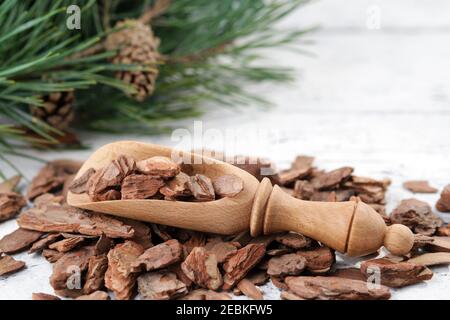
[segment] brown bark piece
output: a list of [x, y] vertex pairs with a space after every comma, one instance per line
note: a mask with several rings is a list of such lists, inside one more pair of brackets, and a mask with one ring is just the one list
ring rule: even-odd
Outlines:
[[362, 200], [360, 201], [362, 201], [369, 204], [376, 203], [381, 204], [385, 204], [385, 191], [379, 187], [368, 187], [365, 189], [372, 189], [368, 191], [362, 191], [354, 193]]
[[127, 242], [115, 246], [108, 254], [108, 268], [105, 275], [105, 286], [115, 293], [116, 300], [129, 300], [133, 295], [137, 276], [135, 272], [140, 270], [133, 266], [136, 260], [144, 251], [143, 246], [131, 241], [125, 241]]
[[53, 266], [53, 272], [50, 278], [50, 283], [55, 290], [80, 290], [82, 285], [81, 279], [81, 275], [87, 268], [89, 260], [94, 254], [94, 247], [90, 246], [88, 247], [84, 247], [72, 252], [65, 253], [57, 260]]
[[449, 184], [445, 186], [440, 195], [440, 197], [436, 204], [436, 208], [438, 211], [445, 212], [450, 212], [450, 184]]
[[128, 157], [122, 156], [115, 160], [111, 161], [108, 165], [100, 169], [90, 177], [87, 183], [87, 193], [92, 201], [96, 201], [115, 200], [120, 199], [120, 192], [115, 189], [120, 187], [124, 178], [135, 170], [135, 164], [134, 160]]
[[355, 195], [356, 194], [354, 190], [348, 189], [337, 189], [339, 190], [329, 191], [318, 191], [313, 193], [309, 200], [314, 201], [330, 202], [334, 202], [349, 201], [351, 197]]
[[204, 233], [192, 231], [188, 233], [190, 233], [190, 237], [183, 245], [184, 251], [186, 256], [191, 252], [193, 248], [197, 247], [201, 247], [205, 246], [206, 242], [206, 236]]
[[50, 300], [48, 301], [62, 300], [58, 297], [50, 294], [42, 293], [32, 293], [32, 300]]
[[450, 235], [450, 222], [449, 224], [442, 226], [439, 228], [438, 227], [437, 235], [440, 236], [445, 236], [449, 237]]
[[180, 169], [179, 165], [167, 157], [157, 156], [146, 159], [137, 162], [137, 170], [141, 173], [148, 175], [155, 176], [167, 179], [174, 177], [180, 173]]
[[110, 300], [109, 294], [103, 291], [96, 291], [89, 294], [80, 296], [75, 299], [76, 300], [95, 300], [93, 301], [102, 300]]
[[55, 242], [49, 245], [48, 248], [56, 250], [60, 252], [66, 252], [70, 251], [76, 247], [83, 242], [84, 242], [85, 238], [82, 236], [74, 236], [76, 237], [72, 237]]
[[248, 244], [248, 245], [240, 249], [224, 263], [223, 268], [225, 272], [223, 289], [228, 290], [232, 288], [235, 284], [245, 277], [248, 272], [263, 258], [265, 254], [265, 250], [266, 246], [263, 244]]
[[278, 183], [283, 186], [288, 186], [290, 185], [297, 180], [303, 179], [304, 178], [310, 174], [311, 170], [311, 168], [290, 168], [292, 169], [285, 170], [279, 173], [277, 179], [278, 179]]
[[49, 234], [34, 243], [33, 244], [29, 250], [28, 253], [33, 253], [41, 251], [44, 249], [45, 249], [51, 244], [58, 240], [61, 236], [61, 234], [57, 233], [53, 234]]
[[434, 240], [432, 244], [430, 244], [432, 251], [443, 252], [450, 252], [450, 237], [433, 237]]
[[186, 242], [190, 240], [194, 237], [197, 238], [196, 235], [201, 235], [202, 240], [202, 245], [194, 245], [197, 246], [203, 246], [206, 241], [206, 235], [200, 232], [195, 231], [191, 230], [185, 229], [172, 228], [172, 237], [178, 240], [182, 243]]
[[145, 249], [149, 248], [153, 246], [151, 234], [151, 230], [149, 226], [143, 222], [132, 219], [126, 218], [120, 218], [118, 219], [122, 221], [127, 225], [128, 225], [132, 227], [134, 231], [134, 236], [129, 240], [131, 240], [142, 245]]
[[275, 239], [280, 234], [278, 233], [279, 234], [274, 234], [259, 236], [255, 238], [252, 238], [249, 244], [264, 244], [266, 247], [270, 245]]
[[390, 299], [390, 290], [386, 286], [382, 286], [371, 288], [366, 282], [335, 277], [308, 277], [300, 276], [298, 277], [287, 277], [285, 281], [288, 287], [290, 292], [304, 299], [313, 300], [369, 300]]
[[268, 268], [268, 262], [270, 259], [270, 257], [265, 257], [260, 261], [261, 262], [257, 264], [257, 268], [260, 270], [267, 270]]
[[231, 237], [230, 241], [233, 242], [239, 243], [241, 247], [246, 245], [250, 243], [250, 242], [253, 238], [251, 236], [249, 231], [243, 231]]
[[67, 176], [63, 185], [62, 190], [60, 195], [64, 200], [65, 203], [67, 201], [67, 197], [69, 190], [69, 188], [73, 182], [76, 176], [76, 174], [72, 174]]
[[142, 297], [147, 300], [167, 300], [178, 297], [187, 293], [187, 289], [185, 284], [181, 281], [177, 279], [176, 275], [174, 273], [166, 272], [152, 272], [139, 276], [138, 281], [138, 290]]
[[272, 284], [276, 287], [281, 290], [288, 290], [288, 288], [286, 284], [284, 283], [283, 279], [275, 277], [270, 277]]
[[422, 255], [417, 256], [408, 260], [408, 262], [422, 265], [427, 266], [431, 266], [445, 264], [450, 264], [450, 253], [448, 252], [437, 252], [435, 253], [426, 253]]
[[426, 251], [441, 252], [450, 252], [450, 237], [442, 237], [438, 236], [432, 237], [415, 235], [414, 249], [415, 248], [425, 248]]
[[282, 291], [280, 294], [280, 298], [283, 300], [306, 300], [296, 295], [295, 294], [288, 291]]
[[275, 257], [276, 256], [280, 256], [286, 254], [292, 253], [293, 251], [293, 249], [289, 248], [282, 246], [284, 247], [272, 249], [266, 251], [266, 255], [269, 256]]
[[294, 249], [300, 249], [305, 248], [311, 246], [312, 241], [311, 240], [311, 239], [304, 236], [300, 234], [292, 232], [288, 232], [290, 233], [283, 234], [276, 237], [275, 240], [285, 246]]
[[0, 241], [0, 253], [13, 253], [21, 251], [27, 249], [42, 236], [43, 233], [35, 231], [23, 229], [24, 228], [20, 228], [9, 234], [4, 236]]
[[275, 182], [283, 186], [287, 186], [292, 185], [293, 182], [300, 179], [305, 179], [311, 174], [312, 170], [312, 165], [314, 158], [307, 156], [297, 156], [292, 164], [290, 169], [279, 172], [275, 178]]
[[64, 256], [64, 253], [49, 249], [44, 249], [42, 252], [42, 256], [48, 261], [51, 263], [55, 263], [56, 262], [63, 256]]
[[107, 201], [120, 200], [122, 196], [120, 191], [114, 189], [110, 189], [103, 192], [99, 193], [94, 197], [96, 197], [94, 201]]
[[377, 180], [370, 178], [364, 177], [352, 176], [351, 179], [344, 183], [342, 186], [354, 192], [355, 196], [357, 196], [363, 201], [368, 204], [385, 204], [385, 193], [388, 187], [391, 183], [389, 179]]
[[329, 192], [327, 197], [325, 201], [328, 202], [337, 202], [337, 198], [336, 193], [335, 191], [330, 191], [332, 192]]
[[236, 287], [235, 286], [232, 290], [233, 295], [238, 296], [239, 296], [243, 295], [242, 291]]
[[58, 290], [54, 290], [55, 294], [59, 296], [75, 299], [83, 295], [83, 291], [79, 289], [62, 289]]
[[79, 178], [73, 180], [68, 188], [69, 191], [75, 194], [79, 194], [86, 193], [87, 191], [87, 183], [90, 178], [96, 173], [96, 169], [90, 168], [84, 172]]
[[142, 254], [138, 258], [134, 264], [137, 268], [143, 265], [147, 271], [151, 271], [169, 266], [181, 260], [182, 252], [182, 246], [177, 240], [173, 239], [157, 245], [148, 249]]
[[121, 192], [123, 200], [134, 199], [146, 199], [151, 197], [158, 193], [159, 189], [164, 186], [164, 182], [161, 178], [157, 177], [150, 176], [142, 174], [135, 174], [127, 176], [123, 181], [122, 184]]
[[243, 181], [238, 176], [230, 174], [226, 174], [228, 175], [223, 175], [219, 177], [213, 181], [213, 187], [216, 195], [220, 197], [234, 197], [240, 193], [243, 189]]
[[334, 188], [349, 179], [354, 169], [350, 167], [343, 167], [326, 173], [323, 173], [312, 179], [312, 182], [316, 190], [325, 190]]
[[189, 279], [199, 286], [205, 288], [212, 290], [216, 290], [222, 285], [223, 281], [222, 276], [218, 268], [216, 256], [207, 252], [204, 247], [195, 247], [191, 252], [185, 260], [181, 265], [182, 270]]
[[171, 239], [172, 239], [172, 237], [167, 231], [167, 226], [155, 224], [151, 224], [151, 228], [152, 232], [158, 236], [162, 241], [167, 241]]
[[331, 276], [354, 280], [365, 281], [367, 280], [366, 276], [363, 274], [359, 268], [344, 268], [340, 269], [336, 269], [331, 275]]
[[125, 177], [135, 172], [137, 167], [137, 165], [136, 161], [132, 157], [125, 155], [121, 155], [114, 161], [118, 167], [123, 177]]
[[179, 299], [182, 300], [229, 300], [233, 299], [231, 297], [228, 293], [224, 292], [218, 292], [210, 290], [202, 289], [195, 289]]
[[0, 193], [0, 222], [13, 218], [17, 214], [18, 214], [23, 207], [26, 206], [26, 202], [25, 198], [21, 195], [17, 193], [11, 192], [5, 193]]
[[104, 214], [89, 212], [69, 206], [52, 206], [45, 210], [36, 208], [33, 208], [23, 212], [17, 220], [17, 223], [23, 228], [45, 232], [71, 232], [94, 236], [100, 236], [103, 234], [111, 238], [132, 238], [134, 235], [134, 230], [129, 226], [118, 220]]
[[269, 276], [282, 278], [289, 275], [292, 276], [301, 274], [306, 267], [307, 262], [305, 258], [299, 255], [294, 253], [290, 254], [286, 254], [281, 256], [271, 258], [268, 264], [268, 268], [267, 272]]
[[408, 190], [414, 193], [435, 193], [439, 190], [429, 185], [429, 182], [425, 180], [410, 180], [412, 181], [407, 181], [403, 183], [403, 187]]
[[311, 200], [314, 194], [314, 187], [311, 182], [310, 182], [306, 180], [297, 180], [295, 183], [293, 192], [292, 196], [299, 199], [306, 200]]
[[297, 251], [296, 254], [301, 256], [306, 259], [306, 267], [310, 272], [315, 273], [325, 273], [329, 271], [333, 265], [335, 261], [335, 256], [334, 251], [327, 247], [320, 247], [310, 250], [305, 250]]
[[434, 238], [430, 236], [426, 236], [421, 234], [414, 234], [414, 243], [413, 247], [411, 251], [415, 251], [420, 248], [422, 248], [434, 242]]
[[208, 240], [207, 245], [206, 243], [205, 248], [210, 254], [214, 254], [216, 257], [217, 261], [219, 264], [224, 262], [231, 256], [235, 254], [240, 247], [240, 244], [236, 242], [225, 242], [219, 237], [215, 238], [213, 238]]
[[311, 156], [299, 155], [294, 159], [294, 161], [292, 164], [292, 168], [311, 168], [315, 158]]
[[114, 245], [114, 241], [110, 238], [103, 234], [102, 234], [97, 241], [94, 247], [95, 249], [95, 253], [96, 255], [100, 255], [108, 253], [109, 251], [113, 246]]
[[61, 191], [62, 188], [66, 180], [67, 176], [74, 174], [80, 169], [82, 163], [78, 161], [66, 160], [56, 160], [46, 164], [46, 165], [33, 179], [28, 189], [27, 196], [28, 200], [32, 200], [38, 196], [47, 193], [53, 193]]
[[49, 207], [57, 205], [62, 205], [63, 204], [65, 200], [63, 196], [51, 194], [52, 193], [44, 193], [34, 199], [34, 207], [36, 207], [42, 209], [46, 209]]
[[386, 190], [391, 183], [391, 180], [386, 178], [381, 180], [377, 180], [372, 178], [359, 176], [352, 175], [351, 180], [352, 187], [353, 186], [376, 186], [380, 187], [385, 190]]
[[83, 292], [86, 294], [90, 294], [94, 292], [103, 288], [104, 284], [104, 278], [108, 265], [108, 261], [107, 257], [104, 253], [103, 255], [93, 256], [89, 259], [86, 277], [86, 280], [83, 287]]
[[170, 272], [175, 273], [178, 279], [184, 283], [188, 288], [192, 286], [193, 282], [191, 279], [189, 279], [183, 271], [181, 267], [181, 263], [176, 263], [178, 264], [173, 264], [169, 266], [167, 270]]
[[215, 194], [212, 182], [209, 178], [205, 176], [200, 174], [196, 174], [195, 176], [190, 177], [189, 188], [192, 194], [197, 201], [211, 201], [215, 199]]
[[6, 255], [1, 256], [1, 253], [0, 255], [0, 276], [2, 276], [16, 272], [24, 268], [25, 266], [25, 262], [16, 260], [13, 257]]
[[311, 166], [312, 162], [306, 161], [304, 162], [299, 159], [302, 159], [298, 157], [295, 162], [290, 169], [282, 171], [278, 175], [277, 180], [280, 185], [287, 186], [291, 185], [294, 181], [303, 179], [309, 176], [312, 170]]
[[390, 287], [401, 287], [421, 282], [432, 278], [433, 272], [424, 266], [408, 262], [402, 262], [396, 263], [383, 258], [365, 261], [361, 264], [361, 272], [367, 277], [376, 276], [380, 277], [381, 284]]
[[416, 233], [419, 233], [425, 235], [433, 235], [436, 231], [443, 223], [442, 219], [436, 215], [432, 213], [431, 207], [425, 202], [415, 199], [405, 199], [407, 200], [402, 200], [400, 204], [394, 209], [390, 216], [392, 223], [397, 223], [404, 224]]
[[173, 178], [167, 181], [163, 187], [158, 191], [164, 195], [166, 200], [175, 200], [179, 198], [183, 198], [191, 196], [192, 194], [189, 188], [189, 184], [190, 178], [186, 173], [181, 172]]
[[238, 282], [237, 287], [240, 291], [248, 297], [254, 300], [264, 300], [261, 292], [259, 288], [255, 286], [252, 282], [246, 279], [242, 279], [242, 280]]
[[[77, 289], [71, 290], [66, 289], [62, 290], [54, 290], [55, 296], [53, 297], [59, 298], [57, 299], [61, 300], [58, 296], [70, 298], [74, 299], [82, 295], [82, 294], [81, 290], [75, 290]], [[49, 296], [49, 300], [54, 300], [50, 297], [54, 295], [47, 295]], [[46, 296], [45, 298], [44, 296], [42, 300], [46, 300]], [[40, 293], [39, 295], [41, 295]], [[46, 295], [48, 294], [44, 294]]]
[[258, 270], [251, 270], [245, 278], [257, 286], [265, 284], [269, 279], [269, 277], [266, 272]]

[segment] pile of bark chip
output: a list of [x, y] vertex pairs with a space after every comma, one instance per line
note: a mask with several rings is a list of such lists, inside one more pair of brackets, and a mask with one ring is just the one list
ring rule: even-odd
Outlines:
[[413, 232], [429, 236], [434, 235], [443, 224], [443, 220], [437, 215], [433, 213], [430, 205], [425, 202], [413, 198], [402, 200], [400, 203], [392, 212], [390, 216], [391, 223], [398, 223], [403, 224], [410, 228]]
[[[237, 295], [245, 295], [251, 299], [263, 299], [262, 285], [270, 282], [280, 289], [281, 299], [389, 299], [391, 288], [400, 288], [430, 279], [433, 275], [431, 266], [450, 263], [450, 231], [427, 203], [414, 199], [403, 200], [388, 218], [384, 213], [385, 195], [390, 180], [379, 180], [353, 175], [353, 168], [343, 167], [329, 171], [320, 170], [313, 166], [313, 157], [298, 156], [290, 169], [269, 177], [295, 197], [310, 201], [345, 201], [357, 197], [373, 206], [385, 219], [386, 223], [403, 223], [415, 233], [415, 245], [409, 254], [401, 257], [389, 256], [370, 257], [361, 262], [357, 268], [337, 269], [335, 252], [321, 243], [297, 233], [287, 232], [253, 238], [246, 232], [228, 236], [203, 233], [116, 217], [69, 207], [65, 201], [65, 195], [68, 189], [75, 193], [86, 193], [94, 200], [148, 198], [176, 201], [180, 200], [205, 201], [236, 196], [243, 188], [242, 181], [234, 176], [223, 176], [213, 180], [201, 175], [193, 175], [167, 158], [155, 157], [138, 162], [123, 156], [100, 170], [91, 169], [77, 179], [72, 180], [81, 163], [63, 160], [49, 162], [32, 182], [28, 189], [27, 197], [33, 204], [24, 210], [25, 200], [15, 189], [18, 181], [13, 180], [0, 184], [0, 221], [14, 217], [22, 210], [17, 219], [18, 229], [0, 239], [0, 277], [6, 277], [26, 267], [24, 262], [16, 260], [12, 255], [27, 250], [30, 254], [43, 256], [54, 267], [49, 280], [54, 293], [29, 293], [33, 300], [57, 300], [61, 297], [83, 300], [134, 299], [228, 300]], [[259, 178], [263, 177], [261, 169], [273, 168], [267, 161], [259, 161], [238, 166]], [[445, 208], [448, 190], [444, 189], [438, 208]]]
[[167, 157], [157, 156], [138, 161], [129, 156], [121, 155], [104, 167], [97, 170], [90, 168], [70, 184], [69, 190], [76, 194], [86, 193], [92, 201], [143, 199], [150, 199], [188, 201], [211, 201], [225, 197], [233, 197], [239, 194], [243, 188], [243, 181], [235, 175], [223, 175], [213, 180], [205, 175], [199, 174], [188, 175], [183, 169], [188, 172], [193, 168], [186, 164], [178, 164]]
[[322, 170], [314, 166], [314, 158], [307, 156], [297, 156], [289, 169], [282, 171], [270, 177], [273, 183], [282, 186], [284, 190], [293, 196], [303, 200], [336, 202], [347, 201], [354, 197], [358, 197], [364, 202], [370, 205], [384, 217], [386, 217], [385, 206], [385, 194], [390, 183], [390, 179], [385, 179], [379, 180], [371, 178], [355, 175], [352, 167], [345, 166], [329, 171]]

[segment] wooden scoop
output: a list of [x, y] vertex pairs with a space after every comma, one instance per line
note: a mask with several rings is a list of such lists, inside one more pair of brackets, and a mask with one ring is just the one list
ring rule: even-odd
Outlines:
[[394, 225], [387, 227], [379, 214], [369, 206], [360, 201], [334, 202], [316, 202], [299, 200], [289, 195], [276, 185], [272, 186], [269, 178], [264, 178], [261, 183], [252, 175], [232, 165], [200, 155], [187, 152], [178, 151], [162, 146], [129, 141], [123, 141], [106, 145], [97, 150], [84, 164], [78, 173], [77, 178], [90, 168], [100, 169], [121, 155], [128, 155], [139, 161], [153, 156], [182, 157], [191, 161], [192, 174], [198, 173], [206, 175], [213, 180], [224, 174], [234, 174], [242, 179], [244, 188], [237, 196], [206, 202], [194, 202], [155, 200], [123, 200], [92, 202], [86, 194], [78, 194], [68, 193], [67, 199], [68, 205], [90, 210], [155, 223], [205, 232], [228, 235], [235, 234], [250, 228], [252, 236], [287, 231], [294, 231], [314, 239], [342, 253], [352, 256], [362, 256], [376, 251], [383, 245], [393, 254], [400, 255], [408, 253], [412, 248], [414, 239], [411, 231], [403, 225]]

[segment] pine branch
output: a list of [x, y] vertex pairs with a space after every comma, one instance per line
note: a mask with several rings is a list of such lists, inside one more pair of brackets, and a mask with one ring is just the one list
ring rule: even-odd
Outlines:
[[[269, 81], [276, 83], [284, 83], [293, 80], [292, 70], [278, 66], [267, 67], [267, 62], [258, 54], [258, 50], [266, 48], [283, 47], [297, 50], [308, 43], [299, 41], [314, 29], [279, 31], [273, 27], [282, 18], [309, 1], [305, 0], [265, 0], [240, 1], [178, 0], [172, 2], [165, 12], [151, 22], [153, 30], [161, 40], [161, 52], [165, 58], [165, 63], [159, 67], [160, 73], [157, 81], [155, 94], [142, 103], [112, 93], [110, 89], [106, 88], [107, 94], [103, 95], [106, 99], [96, 102], [97, 110], [92, 110], [88, 106], [78, 105], [79, 113], [83, 115], [80, 123], [84, 128], [112, 132], [126, 130], [141, 133], [158, 131], [159, 127], [164, 126], [164, 121], [176, 119], [182, 116], [199, 115], [205, 111], [205, 106], [217, 105], [235, 107], [256, 104], [267, 106], [271, 103], [258, 96], [250, 94], [245, 88], [247, 84]], [[135, 8], [132, 4], [120, 2], [115, 5], [121, 16], [110, 14], [112, 25], [122, 18], [132, 18]], [[150, 3], [145, 8], [153, 7]], [[130, 16], [124, 14], [129, 10]]]
[[[72, 91], [76, 89], [86, 89], [99, 83], [115, 86], [125, 91], [130, 89], [114, 80], [113, 71], [108, 69], [107, 59], [112, 54], [107, 52], [73, 61], [66, 58], [87, 49], [100, 41], [102, 34], [98, 33], [91, 35], [67, 31], [65, 6], [71, 2], [65, 0], [49, 1], [33, 1], [5, 0], [0, 5], [0, 153], [1, 173], [4, 165], [14, 169], [12, 162], [8, 160], [7, 155], [22, 155], [18, 150], [16, 142], [27, 142], [32, 142], [36, 139], [43, 139], [48, 143], [58, 143], [56, 136], [62, 134], [59, 130], [31, 116], [28, 110], [29, 105], [42, 106], [42, 102], [38, 97], [45, 92]], [[96, 2], [92, 0], [85, 3], [81, 10], [88, 16], [92, 16], [92, 11]], [[26, 132], [30, 132], [38, 138], [30, 138]]]
[[[23, 0], [4, 0], [0, 6], [0, 163], [12, 167], [7, 155], [19, 155], [18, 148], [23, 149], [24, 143], [40, 140], [56, 144], [62, 132], [31, 116], [28, 110], [30, 105], [43, 106], [41, 96], [46, 93], [76, 90], [76, 109], [80, 119], [79, 127], [110, 132], [137, 132], [149, 134], [168, 130], [167, 121], [198, 116], [209, 107], [217, 105], [236, 107], [252, 104], [267, 105], [271, 103], [246, 91], [246, 85], [266, 81], [281, 83], [293, 80], [291, 70], [277, 66], [270, 66], [257, 51], [265, 48], [282, 47], [302, 52], [307, 42], [301, 40], [314, 29], [298, 30], [279, 30], [275, 28], [276, 23], [309, 0], [223, 0], [219, 1], [203, 0], [172, 0], [167, 8], [167, 0], [91, 0], [81, 2], [83, 26], [81, 32], [67, 30], [65, 8], [74, 2], [70, 0], [41, 1]], [[109, 60], [117, 53], [104, 51], [103, 41], [108, 34], [115, 31], [114, 26], [122, 19], [141, 19], [150, 21], [152, 29], [161, 40], [160, 52], [164, 58], [161, 65], [142, 66], [138, 65], [112, 65]], [[140, 104], [124, 95], [133, 93], [134, 88], [114, 78], [114, 73], [119, 70], [143, 71], [159, 68], [155, 94]]]

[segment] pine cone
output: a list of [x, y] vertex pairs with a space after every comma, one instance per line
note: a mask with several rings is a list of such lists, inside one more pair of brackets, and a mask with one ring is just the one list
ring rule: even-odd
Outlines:
[[[114, 64], [135, 64], [143, 66], [148, 66], [155, 68], [159, 57], [158, 48], [160, 43], [159, 38], [155, 37], [150, 27], [137, 20], [125, 20], [117, 23], [116, 27], [120, 28], [127, 27], [109, 35], [106, 40], [106, 50], [118, 50], [118, 54], [112, 60]], [[151, 71], [140, 71], [136, 72], [128, 71], [120, 71], [116, 73], [116, 77], [121, 80], [132, 85], [137, 91], [131, 96], [138, 101], [142, 101], [153, 93], [155, 89], [155, 84], [158, 74], [156, 69]]]
[[68, 92], [56, 92], [45, 95], [41, 97], [44, 102], [44, 106], [31, 106], [30, 111], [31, 115], [56, 128], [60, 130], [64, 130], [68, 128], [72, 122], [74, 118], [74, 109], [73, 107], [75, 98], [72, 90]]

